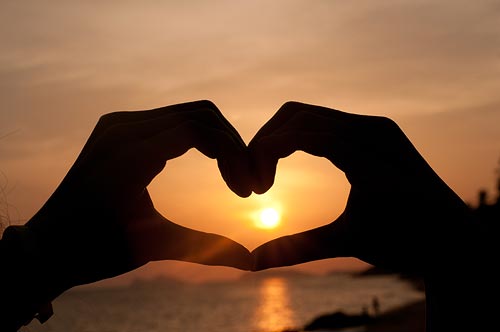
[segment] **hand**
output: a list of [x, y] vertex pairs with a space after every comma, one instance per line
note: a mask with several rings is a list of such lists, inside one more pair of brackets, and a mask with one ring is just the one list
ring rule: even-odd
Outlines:
[[345, 210], [337, 220], [324, 226], [297, 234], [275, 239], [255, 249], [256, 270], [297, 264], [315, 260], [337, 257], [356, 257], [371, 264], [399, 271], [407, 271], [422, 274], [437, 267], [446, 260], [456, 262], [460, 258], [468, 227], [467, 207], [457, 195], [442, 181], [421, 156], [398, 126], [388, 118], [352, 114], [316, 106], [291, 102], [285, 104], [263, 128], [258, 132], [249, 145], [256, 176], [253, 190], [257, 193], [263, 193], [272, 186], [278, 161], [298, 150], [328, 159], [345, 174], [351, 185], [351, 189]]
[[134, 269], [150, 261], [161, 260], [180, 260], [210, 265], [223, 265], [249, 270], [252, 264], [252, 259], [247, 249], [233, 241], [222, 236], [200, 232], [180, 226], [166, 219], [155, 210], [146, 188], [155, 176], [164, 168], [166, 161], [177, 157], [194, 147], [210, 158], [216, 158], [223, 178], [234, 192], [244, 197], [251, 193], [246, 146], [236, 131], [211, 102], [199, 101], [147, 111], [110, 113], [101, 118], [74, 164], [60, 185], [43, 207], [27, 224], [36, 235], [52, 281], [59, 292], [71, 287], [119, 275]]

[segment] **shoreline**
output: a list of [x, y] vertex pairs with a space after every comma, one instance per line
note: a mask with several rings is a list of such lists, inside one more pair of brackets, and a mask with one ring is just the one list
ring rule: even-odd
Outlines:
[[346, 315], [339, 311], [328, 315], [319, 316], [313, 321], [298, 329], [288, 329], [281, 332], [304, 332], [315, 331], [319, 332], [338, 331], [386, 332], [425, 332], [425, 300], [419, 300], [382, 313], [377, 316], [358, 316]]
[[420, 300], [392, 310], [383, 313], [378, 317], [375, 318], [373, 322], [365, 326], [365, 332], [425, 332], [425, 300]]

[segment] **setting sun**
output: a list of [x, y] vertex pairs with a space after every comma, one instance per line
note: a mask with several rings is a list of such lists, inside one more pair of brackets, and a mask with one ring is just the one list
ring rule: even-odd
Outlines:
[[267, 229], [271, 229], [275, 228], [279, 225], [280, 221], [280, 215], [278, 211], [276, 209], [272, 208], [265, 208], [260, 212], [258, 221], [256, 224], [257, 227]]

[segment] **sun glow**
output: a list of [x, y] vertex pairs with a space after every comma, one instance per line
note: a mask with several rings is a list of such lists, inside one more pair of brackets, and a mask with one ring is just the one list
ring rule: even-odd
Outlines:
[[262, 210], [261, 210], [259, 214], [259, 217], [256, 223], [256, 226], [260, 228], [267, 229], [273, 229], [277, 227], [280, 223], [280, 214], [276, 209], [272, 208], [266, 208]]

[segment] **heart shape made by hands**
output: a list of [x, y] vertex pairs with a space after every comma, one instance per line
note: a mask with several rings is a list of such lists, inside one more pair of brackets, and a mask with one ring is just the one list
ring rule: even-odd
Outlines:
[[[275, 239], [260, 246], [252, 252], [253, 269], [258, 270], [272, 267], [292, 265], [321, 259], [337, 257], [355, 257], [371, 264], [410, 271], [420, 271], [444, 258], [422, 250], [421, 238], [425, 238], [436, 243], [453, 226], [449, 223], [429, 217], [431, 211], [436, 217], [462, 208], [463, 202], [454, 195], [441, 196], [442, 191], [450, 193], [450, 189], [441, 181], [413, 146], [401, 129], [392, 120], [382, 117], [352, 114], [317, 106], [293, 102], [288, 102], [261, 128], [248, 145], [245, 153], [228, 156], [221, 155], [218, 161], [220, 171], [229, 188], [243, 198], [252, 192], [263, 194], [273, 186], [279, 159], [288, 157], [297, 150], [316, 156], [326, 158], [346, 175], [351, 187], [345, 210], [335, 221], [311, 230]], [[229, 123], [225, 122], [227, 126], [236, 132]], [[238, 135], [236, 141], [242, 142]]]
[[[467, 207], [434, 172], [395, 123], [388, 118], [352, 114], [317, 106], [293, 102], [286, 103], [257, 133], [247, 146], [236, 131], [212, 102], [200, 101], [145, 111], [111, 113], [102, 117], [64, 180], [42, 208], [26, 225], [35, 233], [43, 250], [43, 257], [51, 257], [48, 263], [66, 288], [122, 274], [154, 260], [180, 260], [211, 265], [225, 265], [247, 270], [258, 270], [335, 257], [355, 257], [371, 264], [395, 269], [422, 272], [437, 265], [451, 254], [439, 246], [440, 240], [453, 234], [451, 248], [460, 248], [459, 241], [465, 241], [458, 222]], [[167, 161], [182, 155], [194, 147], [208, 157], [216, 160], [222, 176], [229, 188], [239, 196], [246, 197], [253, 193], [262, 194], [271, 188], [274, 182], [278, 161], [298, 151], [325, 158], [344, 173], [351, 186], [345, 209], [335, 221], [317, 228], [272, 240], [250, 252], [241, 245], [223, 236], [194, 230], [175, 224], [161, 215], [153, 205], [147, 187], [163, 169]]]
[[[244, 199], [230, 191], [220, 175], [216, 163], [195, 150], [191, 150], [180, 158], [168, 162], [166, 168], [147, 186], [155, 206], [167, 219], [177, 222], [187, 227], [205, 232], [220, 234], [239, 242], [250, 250], [272, 239], [323, 225], [337, 218], [345, 207], [349, 186], [344, 174], [330, 164], [328, 160], [311, 156], [304, 153], [297, 153], [285, 159], [280, 160], [273, 186], [264, 194], [254, 194]], [[276, 211], [276, 225], [271, 225], [263, 223], [263, 213], [266, 210]]]

